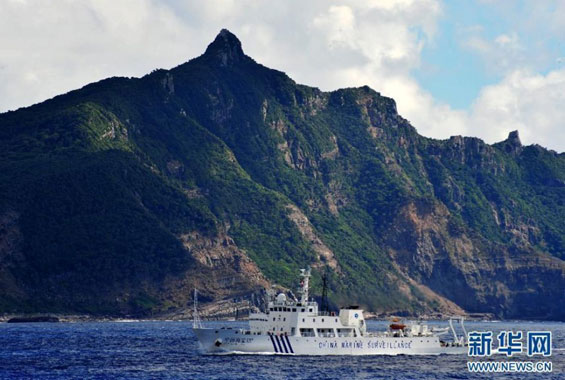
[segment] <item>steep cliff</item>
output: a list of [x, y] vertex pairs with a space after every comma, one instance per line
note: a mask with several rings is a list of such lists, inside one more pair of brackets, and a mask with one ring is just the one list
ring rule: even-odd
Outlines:
[[319, 273], [329, 270], [332, 301], [339, 303], [359, 302], [374, 312], [418, 313], [425, 312], [490, 312], [502, 317], [565, 319], [565, 156], [537, 146], [522, 146], [517, 131], [498, 144], [489, 145], [476, 138], [456, 136], [444, 141], [424, 138], [397, 111], [394, 101], [365, 86], [328, 92], [297, 84], [284, 73], [264, 67], [244, 54], [239, 39], [223, 29], [203, 55], [170, 70], [157, 70], [141, 78], [110, 78], [28, 108], [0, 115], [0, 311], [55, 311], [146, 315], [183, 308], [191, 301], [191, 288], [201, 288], [204, 301], [248, 295], [270, 283], [292, 286], [297, 268], [311, 265]]

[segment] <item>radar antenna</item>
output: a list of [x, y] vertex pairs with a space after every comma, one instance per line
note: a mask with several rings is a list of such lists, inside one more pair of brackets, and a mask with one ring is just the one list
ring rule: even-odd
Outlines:
[[325, 312], [329, 312], [328, 294], [326, 293], [328, 292], [327, 279], [328, 279], [327, 270], [326, 270], [322, 276], [322, 290], [321, 307], [321, 311]]

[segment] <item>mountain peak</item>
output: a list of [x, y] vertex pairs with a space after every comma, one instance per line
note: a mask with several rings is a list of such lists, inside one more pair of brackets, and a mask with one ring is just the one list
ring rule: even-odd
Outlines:
[[516, 130], [510, 132], [506, 141], [510, 143], [514, 146], [516, 147], [520, 147], [522, 146], [518, 130]]
[[245, 56], [241, 47], [241, 43], [237, 37], [227, 29], [222, 29], [211, 44], [208, 46], [204, 55], [211, 58], [216, 61], [222, 66], [229, 66], [242, 61]]
[[504, 150], [508, 153], [514, 154], [518, 154], [522, 151], [523, 147], [519, 136], [519, 132], [516, 130], [510, 132], [506, 140], [496, 144], [497, 145], [504, 148]]

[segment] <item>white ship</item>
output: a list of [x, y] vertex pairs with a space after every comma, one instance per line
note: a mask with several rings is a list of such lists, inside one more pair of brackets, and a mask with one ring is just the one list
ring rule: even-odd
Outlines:
[[[288, 299], [284, 292], [271, 299], [265, 312], [249, 314], [249, 329], [236, 329], [228, 327], [214, 328], [203, 328], [197, 316], [196, 304], [193, 330], [199, 342], [201, 352], [208, 354], [268, 354], [291, 355], [417, 355], [460, 354], [467, 352], [466, 335], [462, 318], [453, 318], [449, 320], [449, 328], [434, 329], [423, 323], [404, 324], [394, 320], [386, 331], [376, 332], [368, 332], [362, 310], [354, 306], [341, 309], [338, 314], [318, 311], [318, 304], [309, 298], [309, 286], [310, 269], [301, 269], [301, 280], [299, 291], [300, 299]], [[453, 322], [459, 320], [463, 335], [458, 337]], [[448, 329], [452, 332], [452, 339], [448, 341], [439, 337], [448, 334]]]

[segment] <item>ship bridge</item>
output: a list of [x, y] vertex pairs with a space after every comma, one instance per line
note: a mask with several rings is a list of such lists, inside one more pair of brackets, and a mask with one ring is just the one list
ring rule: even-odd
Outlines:
[[309, 299], [309, 279], [311, 275], [311, 269], [301, 269], [301, 280], [299, 289], [300, 299], [288, 299], [284, 293], [280, 293], [269, 302], [266, 312], [260, 313], [251, 313], [249, 319], [250, 330], [248, 333], [256, 335], [266, 334], [311, 337], [357, 337], [365, 334], [366, 328], [362, 310], [357, 307], [351, 307], [340, 310], [339, 314], [332, 312], [320, 312], [316, 301]]

